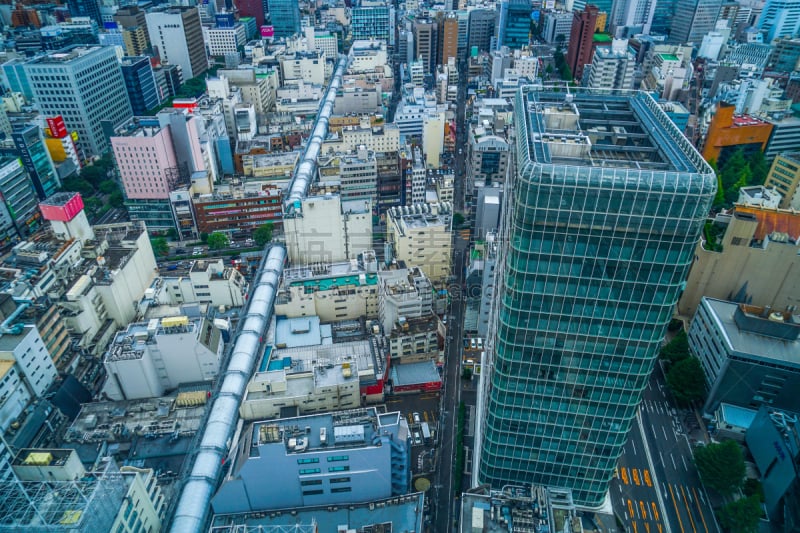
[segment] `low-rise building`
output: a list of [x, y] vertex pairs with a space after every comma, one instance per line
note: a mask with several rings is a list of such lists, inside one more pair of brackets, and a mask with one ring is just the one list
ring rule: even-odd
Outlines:
[[750, 453], [761, 475], [760, 481], [763, 487], [764, 504], [770, 521], [780, 525], [782, 531], [790, 531], [800, 526], [800, 425], [797, 413], [786, 412], [762, 406], [746, 433], [745, 438]]
[[226, 265], [221, 258], [216, 260], [199, 260], [192, 263], [187, 275], [167, 276], [161, 278], [161, 282], [156, 282], [145, 292], [144, 299], [152, 299], [155, 303], [165, 305], [177, 305], [193, 303], [208, 304], [213, 306], [236, 307], [241, 307], [245, 304], [248, 287], [246, 280], [238, 269]]
[[431, 360], [438, 360], [443, 344], [439, 336], [439, 318], [431, 311], [428, 315], [410, 318], [400, 317], [393, 326], [390, 333], [388, 333], [389, 340], [391, 361], [391, 365], [413, 363]]
[[405, 207], [395, 207], [388, 211], [387, 226], [388, 240], [393, 246], [396, 258], [406, 262], [406, 264], [418, 266], [434, 284], [443, 284], [451, 273], [452, 227], [452, 205], [446, 202], [434, 204], [417, 204]]
[[[344, 505], [406, 494], [410, 487], [410, 448], [407, 422], [399, 412], [380, 414], [374, 407], [334, 413], [281, 419], [269, 422], [257, 422], [245, 427], [231, 454], [231, 467], [211, 502], [216, 514], [296, 508], [318, 505]], [[267, 476], [281, 482], [263, 483]]]
[[119, 468], [111, 458], [104, 458], [94, 471], [86, 471], [74, 450], [58, 449], [23, 449], [6, 468], [13, 471], [3, 476], [6, 481], [0, 489], [0, 512], [12, 530], [65, 531], [88, 533], [103, 531], [160, 531], [164, 524], [167, 506], [153, 470], [126, 466]]
[[692, 322], [688, 333], [690, 349], [699, 359], [703, 367], [709, 392], [705, 406], [706, 413], [713, 413], [722, 402], [752, 409], [765, 405], [773, 408], [800, 411], [800, 403], [795, 392], [800, 385], [800, 316], [770, 308], [753, 306], [704, 297]]
[[370, 319], [378, 317], [379, 304], [377, 262], [373, 251], [366, 251], [357, 258], [348, 262], [333, 263], [324, 265], [317, 264], [304, 267], [285, 268], [283, 274], [275, 305], [275, 314], [291, 318], [309, 316], [318, 316], [322, 322], [331, 322], [345, 320], [357, 320], [363, 317]]
[[291, 319], [279, 318], [269, 336], [270, 344], [259, 361], [257, 369], [249, 383], [240, 407], [240, 416], [248, 421], [278, 417], [284, 408], [296, 409], [301, 415], [355, 407], [363, 404], [383, 401], [385, 384], [388, 373], [388, 347], [383, 337], [370, 323], [366, 326], [359, 321], [347, 321], [322, 325], [318, 316]]
[[27, 406], [32, 399], [42, 397], [57, 377], [56, 369], [35, 326], [19, 324], [0, 335], [0, 430], [5, 432]]
[[239, 231], [250, 233], [262, 225], [270, 223], [276, 226], [282, 225], [282, 215], [281, 190], [277, 187], [270, 185], [262, 185], [258, 187], [249, 187], [246, 183], [239, 186], [232, 185], [226, 189], [216, 188], [213, 193], [193, 195], [192, 201], [197, 219], [197, 224], [199, 232], [208, 234], [218, 231]]
[[770, 209], [754, 206], [737, 205], [729, 219], [724, 235], [718, 243], [708, 243], [705, 236], [695, 249], [694, 261], [687, 280], [686, 287], [678, 304], [678, 313], [687, 318], [693, 316], [702, 296], [746, 302], [753, 301], [779, 309], [800, 305], [800, 278], [793, 274], [800, 266], [798, 247], [800, 236], [800, 214], [791, 211]]
[[783, 197], [779, 206], [784, 209], [792, 208], [797, 211], [800, 211], [800, 152], [785, 152], [775, 156], [770, 169], [769, 173], [766, 178], [764, 186], [769, 188], [774, 187]]
[[187, 316], [178, 316], [131, 324], [117, 335], [105, 355], [104, 364], [109, 377], [104, 392], [114, 400], [158, 397], [182, 384], [212, 380], [218, 372], [223, 346], [220, 332], [209, 319], [200, 317], [191, 319]]
[[386, 270], [379, 272], [379, 288], [380, 292], [379, 309], [380, 320], [385, 334], [391, 332], [395, 325], [401, 317], [411, 318], [427, 316], [432, 310], [433, 296], [433, 288], [431, 282], [419, 267], [411, 267]]

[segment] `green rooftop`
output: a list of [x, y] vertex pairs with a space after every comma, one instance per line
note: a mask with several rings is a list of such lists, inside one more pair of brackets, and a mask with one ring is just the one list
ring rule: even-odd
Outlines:
[[[321, 291], [326, 291], [334, 288], [363, 285], [359, 279], [359, 275], [342, 276], [326, 278], [318, 280], [300, 281], [290, 283], [290, 287], [296, 287], [300, 286], [304, 287], [306, 293]], [[364, 285], [376, 285], [378, 282], [378, 275], [374, 273], [369, 273], [365, 275], [366, 279]]]
[[676, 55], [672, 54], [671, 54], [661, 53], [663, 54], [659, 54], [659, 55], [663, 61], [674, 61], [676, 62], [680, 60]]
[[606, 43], [612, 41], [612, 37], [608, 34], [602, 33], [595, 33], [593, 37], [593, 41], [596, 42], [602, 42]]

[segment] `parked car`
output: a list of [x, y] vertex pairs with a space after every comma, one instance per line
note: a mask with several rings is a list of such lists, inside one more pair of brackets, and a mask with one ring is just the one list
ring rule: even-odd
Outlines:
[[416, 430], [413, 434], [413, 441], [415, 445], [419, 445], [422, 444], [422, 440], [419, 432], [417, 431]]
[[419, 424], [421, 423], [421, 419], [419, 414], [418, 412], [414, 412], [412, 416], [415, 424]]

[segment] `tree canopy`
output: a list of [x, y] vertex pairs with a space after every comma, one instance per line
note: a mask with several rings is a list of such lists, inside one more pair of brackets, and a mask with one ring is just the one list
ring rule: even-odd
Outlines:
[[153, 250], [154, 254], [161, 257], [166, 257], [169, 253], [169, 247], [167, 241], [164, 237], [159, 237], [151, 239], [151, 243]]
[[704, 372], [700, 363], [696, 357], [690, 356], [675, 363], [670, 367], [666, 377], [668, 386], [678, 402], [682, 404], [690, 404], [695, 401], [703, 398], [705, 394], [705, 379]]
[[724, 529], [733, 533], [755, 533], [759, 530], [758, 526], [762, 511], [761, 504], [757, 495], [753, 495], [728, 503], [719, 510], [719, 520], [720, 524]]
[[209, 249], [214, 250], [218, 250], [224, 248], [228, 246], [229, 242], [227, 235], [221, 232], [212, 232], [208, 237], [207, 242]]
[[708, 162], [718, 175], [719, 188], [714, 203], [715, 208], [730, 206], [738, 200], [739, 190], [743, 187], [763, 184], [769, 171], [764, 155], [759, 149], [752, 153], [745, 155], [744, 149], [739, 148], [725, 159], [722, 165], [718, 167], [717, 162], [713, 160]]
[[272, 241], [274, 225], [271, 221], [260, 226], [254, 231], [253, 236], [256, 243], [260, 248]]
[[675, 363], [690, 356], [690, 351], [686, 331], [680, 330], [670, 342], [661, 349], [660, 354], [661, 358], [671, 363]]
[[721, 443], [709, 445], [695, 449], [694, 461], [698, 469], [701, 479], [705, 485], [713, 489], [723, 496], [730, 496], [742, 487], [745, 475], [745, 466], [743, 454], [740, 445], [731, 439]]

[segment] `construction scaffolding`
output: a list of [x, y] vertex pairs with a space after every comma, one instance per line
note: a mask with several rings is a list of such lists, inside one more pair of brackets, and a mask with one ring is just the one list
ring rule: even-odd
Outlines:
[[121, 508], [128, 489], [128, 482], [112, 460], [108, 460], [101, 471], [86, 474], [83, 478], [69, 481], [20, 481], [13, 475], [0, 485], [0, 532], [35, 531], [39, 533], [91, 533], [110, 530]]

